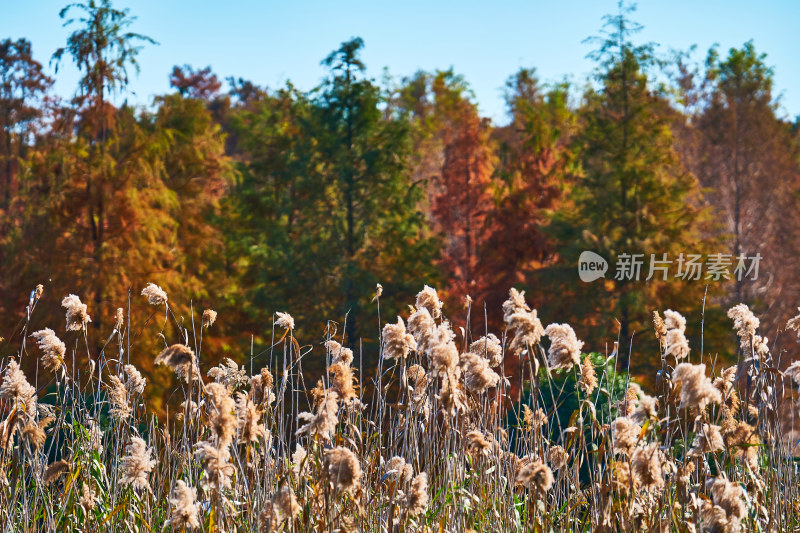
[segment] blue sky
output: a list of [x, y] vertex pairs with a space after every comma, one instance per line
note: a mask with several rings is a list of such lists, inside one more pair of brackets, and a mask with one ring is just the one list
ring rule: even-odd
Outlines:
[[[419, 69], [453, 68], [467, 78], [483, 113], [498, 122], [506, 121], [501, 89], [506, 79], [521, 67], [535, 67], [542, 81], [570, 80], [581, 85], [592, 70], [593, 63], [585, 57], [593, 46], [581, 42], [599, 31], [604, 14], [616, 11], [616, 2], [607, 0], [478, 2], [469, 0], [385, 2], [377, 1], [336, 1], [234, 0], [205, 2], [197, 0], [116, 0], [116, 7], [128, 7], [138, 19], [132, 29], [152, 37], [161, 44], [145, 48], [140, 55], [141, 72], [130, 84], [129, 102], [150, 103], [152, 96], [169, 91], [168, 75], [174, 65], [187, 63], [199, 68], [208, 65], [222, 78], [234, 75], [274, 88], [290, 80], [301, 89], [313, 88], [325, 73], [319, 62], [342, 42], [353, 36], [363, 37], [366, 47], [363, 56], [372, 77], [380, 79], [385, 66], [393, 77], [407, 76]], [[716, 42], [724, 52], [751, 39], [775, 69], [776, 92], [781, 95], [782, 113], [790, 118], [800, 115], [800, 71], [797, 67], [800, 48], [800, 2], [792, 0], [764, 0], [759, 2], [732, 0], [642, 0], [633, 18], [645, 27], [636, 40], [658, 42], [662, 53], [698, 44], [698, 59]], [[35, 57], [46, 64], [54, 50], [63, 45], [69, 32], [57, 15], [67, 0], [0, 0], [0, 38], [26, 37], [32, 41]], [[56, 91], [65, 97], [73, 94], [78, 75], [71, 65], [63, 65], [57, 77]]]

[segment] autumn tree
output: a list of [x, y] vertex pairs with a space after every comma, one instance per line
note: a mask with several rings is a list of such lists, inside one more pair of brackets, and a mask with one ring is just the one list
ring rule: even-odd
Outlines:
[[[569, 199], [556, 213], [553, 228], [559, 239], [561, 261], [552, 269], [553, 281], [577, 290], [567, 290], [555, 311], [595, 330], [614, 331], [617, 321], [622, 354], [627, 354], [633, 334], [650, 329], [650, 313], [674, 301], [679, 293], [683, 303], [681, 309], [695, 320], [686, 307], [700, 308], [703, 297], [703, 283], [681, 283], [673, 280], [677, 270], [648, 272], [652, 258], [674, 260], [682, 253], [704, 253], [700, 230], [703, 223], [696, 179], [683, 166], [674, 148], [669, 107], [664, 98], [649, 86], [647, 70], [653, 60], [651, 45], [633, 45], [630, 36], [640, 28], [628, 19], [629, 10], [622, 5], [617, 16], [608, 16], [598, 51], [592, 56], [601, 64], [597, 74], [600, 89], [587, 91], [579, 114], [581, 123], [574, 145], [581, 167]], [[583, 284], [577, 278], [578, 255], [585, 250], [597, 252], [609, 262], [609, 270], [605, 279]], [[606, 337], [591, 339], [602, 347], [618, 339], [612, 334]], [[633, 362], [640, 371], [653, 359], [639, 356]], [[652, 346], [651, 335], [636, 341], [639, 347]]]
[[[754, 303], [764, 319], [764, 331], [774, 331], [793, 315], [800, 297], [800, 284], [792, 272], [800, 267], [797, 260], [800, 255], [797, 215], [799, 207], [796, 191], [800, 183], [799, 154], [792, 125], [778, 117], [779, 104], [773, 93], [773, 70], [766, 65], [766, 56], [757, 52], [751, 41], [740, 48], [732, 48], [726, 57], [721, 57], [715, 47], [711, 49], [706, 60], [705, 72], [698, 72], [692, 80], [682, 86], [683, 93], [695, 96], [695, 105], [687, 109], [681, 145], [681, 154], [707, 191], [706, 197], [718, 214], [720, 230], [725, 242], [723, 248], [730, 256], [734, 267], [743, 262], [745, 268], [732, 276], [722, 305], [734, 305], [740, 302]], [[751, 271], [754, 257], [759, 257], [759, 272]]]
[[[331, 71], [322, 86], [308, 94], [291, 86], [272, 92], [246, 88], [247, 98], [233, 106], [231, 129], [237, 140], [240, 178], [232, 191], [228, 237], [230, 259], [243, 279], [242, 305], [248, 326], [259, 338], [270, 333], [265, 327], [275, 310], [286, 310], [295, 315], [297, 326], [321, 335], [328, 319], [346, 325], [346, 342], [355, 346], [361, 337], [374, 338], [378, 325], [373, 299], [378, 282], [393, 299], [412, 298], [425, 281], [436, 277], [432, 258], [437, 251], [418, 206], [423, 190], [410, 179], [408, 129], [404, 118], [381, 109], [387, 97], [367, 76], [359, 56], [363, 43], [358, 39], [346, 42], [323, 62]], [[382, 306], [383, 317], [400, 311], [399, 305]]]
[[[416, 209], [419, 191], [408, 179], [405, 157], [408, 149], [407, 130], [403, 121], [386, 119], [379, 108], [384, 98], [379, 87], [365, 77], [365, 66], [359, 57], [364, 43], [359, 37], [343, 43], [322, 62], [330, 71], [315, 103], [319, 110], [321, 132], [319, 137], [325, 180], [334, 186], [336, 194], [332, 199], [337, 207], [329, 219], [339, 251], [343, 254], [340, 269], [343, 310], [348, 316], [346, 331], [350, 343], [356, 343], [368, 314], [363, 307], [375, 283], [382, 280], [376, 275], [383, 269], [388, 281], [404, 286], [410, 279], [419, 280], [418, 273], [405, 272], [406, 268], [414, 268], [434, 253], [425, 249], [426, 239], [423, 222]], [[398, 250], [406, 247], [409, 255], [393, 255]], [[387, 261], [383, 268], [376, 268], [375, 260]], [[412, 256], [414, 262], [404, 264]]]
[[392, 104], [409, 120], [414, 148], [411, 162], [415, 181], [426, 187], [428, 197], [423, 205], [433, 227], [444, 242], [439, 266], [445, 275], [446, 283], [441, 289], [453, 314], [463, 307], [465, 296], [470, 295], [478, 305], [483, 305], [485, 270], [482, 265], [486, 236], [486, 218], [493, 206], [492, 189], [493, 156], [490, 140], [492, 128], [489, 120], [481, 117], [468, 85], [462, 76], [457, 75], [451, 70], [432, 73], [420, 72], [405, 80], [394, 96]]
[[502, 303], [507, 297], [508, 288], [517, 285], [529, 288], [528, 296], [533, 305], [539, 306], [550, 298], [538, 277], [540, 270], [550, 265], [556, 257], [556, 244], [546, 230], [549, 223], [549, 214], [557, 209], [563, 196], [568, 192], [568, 176], [574, 172], [575, 162], [570, 144], [575, 133], [576, 125], [575, 113], [568, 107], [568, 87], [562, 84], [546, 88], [538, 82], [533, 69], [522, 69], [507, 80], [505, 98], [510, 121], [508, 125], [496, 128], [492, 135], [497, 156], [495, 205], [487, 219], [487, 236], [483, 249], [482, 273], [486, 290], [485, 300], [491, 316], [496, 323], [500, 323], [499, 311]]
[[30, 140], [32, 123], [42, 116], [42, 98], [52, 83], [51, 79], [45, 75], [41, 64], [33, 59], [31, 43], [25, 39], [14, 40], [6, 39], [0, 42], [0, 144], [2, 148], [0, 166], [3, 176], [1, 181], [0, 210], [4, 211], [8, 210], [16, 190], [20, 160], [25, 158], [25, 149]]
[[466, 86], [449, 71], [437, 73], [433, 81], [433, 93], [435, 101], [434, 114], [441, 128], [443, 147], [443, 161], [440, 173], [435, 181], [432, 202], [432, 214], [437, 227], [443, 234], [445, 244], [442, 261], [448, 283], [445, 289], [451, 297], [462, 298], [466, 295], [483, 295], [484, 289], [480, 277], [481, 254], [486, 235], [485, 220], [492, 206], [490, 189], [492, 162], [488, 139], [491, 130], [489, 121], [480, 117], [476, 105], [468, 98]]
[[[430, 219], [431, 215], [431, 199], [433, 195], [435, 184], [440, 173], [443, 162], [444, 145], [441, 125], [434, 115], [435, 100], [432, 89], [433, 74], [423, 71], [418, 71], [412, 76], [401, 79], [400, 83], [390, 89], [390, 94], [387, 104], [387, 113], [396, 115], [405, 119], [408, 127], [411, 147], [408, 162], [413, 182], [425, 188], [426, 194], [423, 202], [420, 207]], [[465, 84], [462, 79], [459, 83]]]
[[[222, 83], [208, 65], [202, 69], [195, 69], [188, 65], [174, 67], [169, 77], [171, 87], [175, 88], [185, 98], [203, 101], [212, 114], [213, 119], [225, 132], [227, 137], [231, 129], [227, 127], [230, 119], [231, 98], [229, 94], [221, 93]], [[226, 149], [230, 155], [235, 143], [235, 139], [228, 139], [226, 143]]]
[[329, 214], [326, 197], [330, 192], [321, 175], [320, 155], [315, 146], [314, 106], [307, 95], [290, 87], [270, 93], [259, 90], [260, 96], [234, 106], [229, 127], [231, 136], [237, 140], [234, 149], [239, 158], [237, 180], [226, 202], [226, 254], [244, 290], [234, 305], [242, 311], [239, 322], [259, 339], [269, 334], [268, 325], [273, 312], [281, 310], [290, 311], [299, 325], [321, 329], [325, 319], [322, 309], [329, 305], [333, 286], [324, 268], [337, 263], [342, 252], [335, 246], [324, 246], [322, 242], [332, 238], [330, 225], [317, 223]]
[[[89, 2], [70, 4], [61, 10], [60, 17], [64, 19], [76, 10], [80, 17], [67, 19], [64, 25], [78, 24], [78, 28], [67, 38], [67, 46], [56, 51], [52, 58], [59, 64], [66, 52], [82, 73], [75, 103], [82, 107], [82, 119], [79, 131], [85, 140], [88, 153], [83, 171], [85, 178], [85, 216], [80, 218], [87, 223], [90, 235], [94, 267], [97, 274], [93, 279], [92, 297], [97, 309], [104, 300], [107, 282], [101, 273], [107, 271], [106, 245], [109, 215], [113, 215], [109, 203], [117, 186], [111, 172], [116, 166], [108, 154], [109, 137], [116, 128], [114, 108], [108, 98], [126, 87], [129, 81], [128, 67], [138, 70], [137, 56], [141, 48], [138, 43], [154, 43], [151, 38], [126, 30], [135, 20], [127, 10], [114, 9], [110, 0], [89, 0]], [[102, 320], [96, 320], [94, 325], [101, 328]]]
[[[114, 69], [124, 67], [131, 47], [118, 41], [126, 24], [124, 12], [102, 13], [92, 11], [114, 10], [107, 4], [87, 4], [89, 32], [70, 39], [71, 50], [87, 54], [82, 66], [89, 69], [71, 109], [57, 110], [48, 122], [50, 127], [31, 148], [26, 163], [29, 169], [24, 183], [28, 196], [13, 231], [3, 236], [2, 268], [8, 282], [2, 297], [4, 309], [19, 312], [27, 298], [18, 289], [44, 283], [47, 297], [40, 308], [41, 318], [54, 330], [64, 321], [59, 299], [70, 293], [78, 294], [88, 305], [93, 324], [103, 324], [102, 336], [110, 331], [108, 324], [118, 307], [128, 310], [129, 294], [132, 313], [147, 316], [152, 312], [138, 292], [150, 281], [161, 285], [170, 296], [170, 305], [177, 313], [202, 312], [202, 306], [225, 299], [229, 287], [227, 278], [218, 274], [226, 268], [222, 236], [215, 225], [220, 219], [220, 202], [231, 180], [231, 166], [224, 152], [224, 137], [204, 102], [174, 94], [157, 98], [151, 110], [114, 106], [107, 97], [125, 86], [126, 74]], [[160, 338], [131, 338], [132, 356], [147, 354], [136, 363], [154, 379], [158, 378], [149, 372]], [[91, 48], [115, 41], [111, 50]], [[78, 45], [82, 38], [91, 40], [86, 49]]]
[[209, 100], [219, 93], [222, 85], [218, 78], [211, 70], [210, 66], [197, 70], [188, 65], [181, 66], [175, 66], [169, 77], [170, 85], [177, 90], [183, 96], [191, 98], [196, 98], [204, 100]]

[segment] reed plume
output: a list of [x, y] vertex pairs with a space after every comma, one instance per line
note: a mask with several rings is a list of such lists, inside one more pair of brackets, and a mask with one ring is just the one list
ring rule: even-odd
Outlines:
[[92, 321], [88, 314], [86, 304], [83, 304], [78, 296], [71, 294], [62, 300], [62, 305], [66, 310], [66, 329], [69, 331], [79, 331], [83, 330], [86, 324]]
[[159, 305], [166, 304], [168, 298], [166, 292], [160, 287], [152, 283], [148, 283], [146, 287], [141, 291], [141, 295], [147, 297], [149, 305]]

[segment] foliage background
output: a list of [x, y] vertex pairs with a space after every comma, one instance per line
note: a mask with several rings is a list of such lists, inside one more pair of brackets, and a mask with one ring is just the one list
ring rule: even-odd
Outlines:
[[[480, 114], [468, 81], [451, 68], [380, 80], [361, 60], [365, 43], [357, 37], [343, 43], [322, 61], [328, 76], [313, 90], [261, 87], [243, 79], [219, 80], [211, 69], [177, 65], [169, 77], [174, 90], [147, 108], [110, 104], [109, 95], [124, 95], [141, 49], [154, 43], [136, 32], [135, 15], [106, 1], [89, 1], [64, 11], [73, 33], [54, 59], [74, 62], [83, 73], [72, 100], [59, 100], [25, 39], [0, 43], [0, 321], [11, 334], [0, 346], [0, 355], [9, 354], [30, 292], [40, 282], [51, 297], [42, 301], [41, 325], [64, 331], [60, 298], [74, 292], [91, 305], [91, 345], [99, 351], [117, 308], [157, 321], [138, 294], [151, 281], [166, 289], [179, 323], [195, 322], [203, 308], [220, 312], [217, 329], [207, 342], [205, 369], [226, 356], [243, 363], [270, 347], [274, 311], [290, 311], [307, 339], [340, 338], [373, 365], [378, 352], [375, 333], [425, 284], [436, 285], [447, 300], [451, 321], [478, 333], [501, 325], [500, 305], [511, 285], [524, 290], [543, 318], [570, 322], [592, 351], [629, 353], [633, 374], [650, 377], [659, 360], [649, 318], [652, 310], [674, 308], [688, 317], [690, 345], [726, 361], [736, 349], [718, 310], [748, 300], [773, 339], [800, 299], [798, 238], [798, 123], [779, 117], [769, 61], [751, 41], [727, 52], [712, 48], [700, 63], [687, 53], [657, 54], [652, 44], [638, 42], [634, 11], [624, 6], [606, 19], [595, 41], [593, 84], [542, 83], [532, 67], [510, 74], [505, 93], [510, 122], [498, 125]], [[726, 253], [764, 256], [757, 282], [615, 282], [579, 283], [575, 270], [578, 254], [587, 248], [614, 260], [621, 253]], [[135, 324], [130, 354], [155, 384], [150, 393], [166, 401], [165, 378], [151, 364], [162, 343], [158, 336], [139, 335]], [[324, 369], [322, 358], [309, 357], [306, 368], [312, 375]], [[374, 297], [379, 282], [385, 297], [379, 309]], [[463, 295], [471, 296], [469, 318]]]

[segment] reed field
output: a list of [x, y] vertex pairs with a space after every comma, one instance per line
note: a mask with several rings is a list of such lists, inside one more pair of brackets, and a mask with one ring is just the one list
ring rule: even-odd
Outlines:
[[800, 533], [800, 106], [796, 60], [786, 46], [797, 43], [800, 2], [719, 3], [614, 2], [430, 2], [420, 3], [174, 2], [22, 1], [0, 9], [0, 533], [550, 533]]
[[[744, 303], [730, 309], [731, 336], [738, 335], [740, 349], [731, 366], [687, 343], [685, 317], [672, 309], [653, 313], [654, 329], [661, 348], [661, 367], [649, 390], [632, 380], [626, 370], [638, 347], [601, 354], [591, 350], [567, 324], [543, 325], [522, 292], [511, 289], [503, 308], [505, 329], [488, 334], [482, 324], [451, 324], [435, 289], [425, 286], [405, 315], [382, 322], [378, 365], [367, 365], [361, 352], [330, 328], [328, 338], [304, 338], [288, 310], [274, 315], [274, 341], [258, 362], [226, 360], [202, 374], [203, 340], [214, 335], [217, 313], [209, 309], [183, 323], [162, 289], [151, 283], [140, 292], [158, 318], [147, 322], [148, 335], [161, 338], [163, 352], [130, 354], [131, 320], [123, 308], [102, 335], [89, 327], [92, 311], [77, 295], [51, 295], [38, 286], [33, 292], [18, 330], [5, 332], [14, 348], [2, 361], [0, 448], [0, 514], [3, 531], [408, 532], [614, 531], [687, 532], [800, 531], [800, 424], [797, 400], [800, 362], [782, 366], [759, 331], [759, 321]], [[174, 371], [174, 398], [181, 411], [157, 413], [145, 401], [147, 381], [132, 362], [145, 356]], [[42, 298], [62, 298], [67, 323], [41, 324], [35, 311]], [[304, 374], [303, 363], [324, 357], [327, 369], [319, 381]], [[91, 348], [94, 334], [106, 339], [102, 351]], [[786, 329], [800, 331], [800, 317], [788, 322]], [[373, 304], [379, 317], [380, 285]]]

